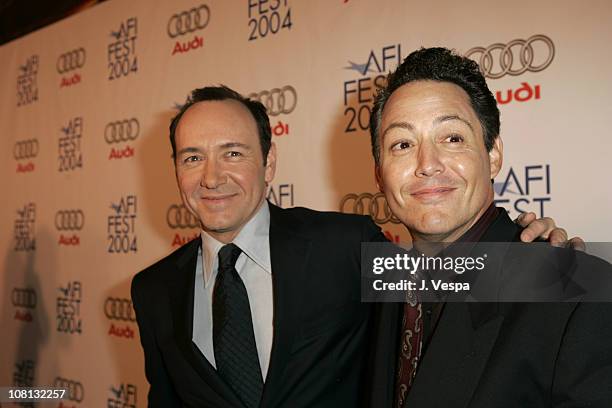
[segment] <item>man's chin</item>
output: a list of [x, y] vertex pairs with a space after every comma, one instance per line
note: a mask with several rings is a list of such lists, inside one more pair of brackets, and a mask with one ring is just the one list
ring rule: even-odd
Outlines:
[[408, 227], [414, 237], [418, 236], [429, 241], [440, 241], [451, 234], [456, 228], [455, 223], [448, 219], [436, 219], [418, 223], [412, 228]]

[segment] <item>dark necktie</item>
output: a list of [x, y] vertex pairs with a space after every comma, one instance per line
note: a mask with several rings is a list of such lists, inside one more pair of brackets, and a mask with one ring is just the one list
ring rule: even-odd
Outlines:
[[227, 244], [221, 248], [218, 255], [219, 261], [219, 266], [213, 294], [213, 345], [217, 371], [223, 379], [234, 391], [247, 408], [258, 408], [262, 396], [263, 386], [263, 380], [256, 345], [253, 328], [253, 324], [247, 292], [243, 282], [236, 271], [235, 264], [241, 252], [240, 248], [233, 244]]
[[404, 303], [399, 353], [396, 384], [395, 407], [402, 408], [407, 395], [411, 387], [413, 379], [415, 375], [421, 352], [423, 327], [422, 310], [422, 305], [416, 298], [413, 292], [413, 296]]

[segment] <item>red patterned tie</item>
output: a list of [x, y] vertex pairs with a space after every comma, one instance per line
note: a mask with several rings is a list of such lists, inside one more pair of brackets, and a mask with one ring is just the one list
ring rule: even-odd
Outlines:
[[407, 302], [404, 303], [400, 347], [400, 352], [398, 360], [395, 407], [402, 408], [407, 395], [415, 375], [421, 352], [422, 344], [423, 323], [422, 314], [422, 305], [417, 300], [413, 292], [411, 297], [409, 293]]

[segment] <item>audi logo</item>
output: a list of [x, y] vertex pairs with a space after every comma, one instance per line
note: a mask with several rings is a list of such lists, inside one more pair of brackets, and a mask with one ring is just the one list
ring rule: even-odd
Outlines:
[[166, 218], [167, 223], [170, 228], [176, 229], [199, 228], [200, 224], [199, 220], [190, 212], [187, 209], [183, 204], [179, 205], [174, 204], [169, 207], [167, 211]]
[[29, 139], [27, 140], [17, 141], [14, 146], [14, 158], [17, 160], [25, 159], [29, 159], [33, 158], [37, 156], [39, 151], [39, 144], [37, 139]]
[[210, 10], [208, 6], [204, 4], [198, 6], [182, 12], [172, 15], [169, 20], [167, 26], [167, 33], [170, 38], [172, 38], [199, 30], [204, 29], [207, 25], [210, 19]]
[[294, 111], [297, 104], [297, 92], [292, 86], [288, 85], [281, 88], [277, 88], [267, 91], [262, 91], [258, 93], [253, 93], [249, 95], [249, 98], [262, 103], [267, 110], [268, 115], [275, 116], [282, 114], [288, 114]]
[[367, 193], [357, 194], [351, 193], [344, 196], [340, 202], [340, 211], [346, 213], [351, 213], [364, 215], [368, 215], [378, 224], [384, 224], [388, 222], [395, 224], [399, 224], [400, 222], [392, 213], [383, 194], [379, 192], [375, 194]]
[[135, 118], [134, 118], [111, 122], [106, 125], [104, 133], [104, 139], [109, 144], [125, 142], [134, 140], [138, 137], [140, 128], [139, 121]]
[[85, 49], [81, 47], [62, 54], [58, 58], [56, 64], [57, 73], [62, 74], [83, 67], [86, 59], [86, 53]]
[[[554, 42], [548, 37], [544, 35], [533, 35], [526, 40], [520, 39], [513, 40], [506, 44], [496, 43], [491, 45], [486, 48], [482, 47], [475, 47], [466, 52], [466, 57], [471, 58], [479, 63], [480, 69], [484, 76], [488, 78], [497, 79], [507, 75], [516, 76], [522, 74], [527, 71], [534, 72], [542, 71], [550, 65], [554, 58], [555, 52]], [[540, 43], [546, 48], [546, 58], [536, 58], [536, 51], [534, 51], [534, 45]], [[542, 47], [538, 45], [538, 50]]]
[[84, 223], [85, 219], [84, 212], [79, 209], [74, 209], [70, 210], [60, 210], [56, 212], [55, 219], [55, 226], [58, 231], [75, 231], [82, 230]]
[[104, 306], [104, 312], [107, 318], [113, 320], [127, 321], [132, 322], [136, 321], [131, 299], [110, 297], [106, 299]]
[[84, 395], [84, 387], [80, 382], [63, 378], [61, 377], [56, 377], [54, 381], [53, 388], [64, 389], [67, 391], [64, 397], [70, 401], [79, 402], [83, 401]]
[[32, 309], [36, 307], [37, 301], [37, 297], [35, 289], [23, 288], [14, 288], [12, 292], [12, 296], [11, 298], [13, 306], [18, 307], [28, 308]]

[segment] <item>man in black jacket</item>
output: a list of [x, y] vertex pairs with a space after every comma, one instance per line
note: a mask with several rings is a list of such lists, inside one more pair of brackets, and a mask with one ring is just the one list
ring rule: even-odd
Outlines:
[[[571, 303], [451, 302], [462, 298], [448, 296], [448, 302], [384, 304], [377, 323], [377, 345], [371, 376], [373, 387], [371, 402], [373, 407], [578, 407], [609, 407], [612, 400], [612, 303], [588, 303], [583, 296], [571, 297]], [[496, 102], [475, 62], [442, 48], [416, 50], [389, 76], [387, 85], [377, 94], [371, 120], [372, 143], [379, 187], [384, 192], [392, 212], [410, 231], [417, 249], [426, 248], [426, 243], [441, 243], [447, 252], [459, 247], [456, 243], [517, 242], [521, 229], [512, 223], [504, 210], [495, 207], [492, 181], [502, 168], [503, 146], [499, 133], [500, 121]], [[537, 276], [543, 271], [530, 262], [517, 268], [525, 257], [513, 255], [516, 247], [509, 246], [504, 255], [487, 261], [515, 268], [517, 275], [505, 275], [511, 285], [520, 278]], [[545, 260], [580, 259], [599, 270], [608, 285], [612, 274], [609, 264], [591, 257], [562, 250], [546, 253]], [[487, 267], [479, 274], [485, 279], [499, 269]], [[575, 276], [596, 271], [582, 270], [569, 270]], [[535, 246], [526, 245], [527, 255], [537, 251]], [[561, 261], [555, 273], [567, 272]], [[458, 282], [469, 282], [469, 278], [456, 276]], [[567, 300], [562, 294], [552, 300]]]

